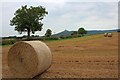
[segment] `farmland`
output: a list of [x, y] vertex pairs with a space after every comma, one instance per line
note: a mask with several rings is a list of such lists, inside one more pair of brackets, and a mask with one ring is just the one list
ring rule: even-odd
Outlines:
[[[47, 71], [40, 75], [38, 75], [34, 78], [117, 78], [118, 76], [118, 33], [113, 33], [113, 37], [104, 37], [103, 34], [94, 35], [90, 36], [86, 36], [78, 38], [69, 39], [63, 40], [50, 41], [44, 42], [50, 47], [53, 57], [52, 64], [50, 68]], [[3, 46], [2, 48], [3, 50], [2, 55], [3, 61], [2, 59], [3, 69], [2, 67], [3, 72], [3, 76], [4, 78], [8, 78], [12, 77], [11, 73], [7, 65], [7, 54], [11, 46], [11, 45], [7, 46]]]

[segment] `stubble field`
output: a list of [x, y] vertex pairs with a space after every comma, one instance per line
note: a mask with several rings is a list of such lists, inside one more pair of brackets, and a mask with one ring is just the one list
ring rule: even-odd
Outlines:
[[[44, 42], [50, 47], [53, 57], [52, 64], [50, 68], [42, 74], [35, 77], [33, 78], [117, 78], [118, 76], [118, 33], [113, 33], [113, 37], [104, 37], [103, 34], [88, 36], [83, 37], [63, 40], [50, 41]], [[4, 78], [8, 78], [12, 77], [11, 73], [7, 65], [7, 55], [11, 45], [9, 46], [3, 46], [2, 49], [2, 73], [3, 73], [2, 77]], [[1, 53], [0, 55], [1, 57]]]

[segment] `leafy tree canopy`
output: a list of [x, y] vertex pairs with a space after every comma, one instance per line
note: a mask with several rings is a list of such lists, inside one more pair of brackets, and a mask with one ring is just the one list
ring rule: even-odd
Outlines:
[[50, 37], [52, 35], [52, 31], [49, 29], [48, 28], [45, 34], [46, 37]]
[[14, 14], [14, 16], [12, 20], [10, 20], [10, 24], [11, 26], [15, 26], [15, 30], [19, 32], [21, 35], [23, 31], [24, 32], [27, 32], [28, 34], [28, 38], [30, 36], [30, 32], [32, 32], [34, 35], [35, 31], [41, 31], [42, 29], [43, 23], [41, 23], [41, 21], [48, 13], [45, 8], [41, 6], [35, 7], [30, 6], [28, 9], [26, 4], [25, 6], [23, 6], [17, 10]]
[[78, 34], [87, 34], [87, 31], [83, 28], [79, 28], [78, 30]]

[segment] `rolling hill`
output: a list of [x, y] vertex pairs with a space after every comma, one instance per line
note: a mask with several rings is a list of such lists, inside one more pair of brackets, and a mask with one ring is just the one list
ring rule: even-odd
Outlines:
[[[115, 32], [119, 31], [119, 29], [115, 29], [113, 30], [89, 30], [87, 31], [87, 35], [99, 34], [111, 32]], [[62, 36], [69, 36], [74, 32], [72, 31], [65, 30], [59, 33], [51, 35], [53, 36], [59, 37]]]

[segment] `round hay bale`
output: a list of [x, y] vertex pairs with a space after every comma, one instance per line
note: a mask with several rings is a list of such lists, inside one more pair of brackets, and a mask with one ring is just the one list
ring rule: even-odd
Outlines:
[[104, 37], [107, 37], [108, 33], [104, 33]]
[[108, 37], [112, 37], [112, 33], [108, 33]]
[[8, 53], [8, 65], [10, 69], [10, 70], [12, 73], [14, 78], [32, 78], [39, 74], [40, 74], [46, 70], [51, 66], [52, 57], [50, 49], [47, 46], [47, 45], [40, 41], [23, 41], [19, 42], [13, 45], [10, 49]]

